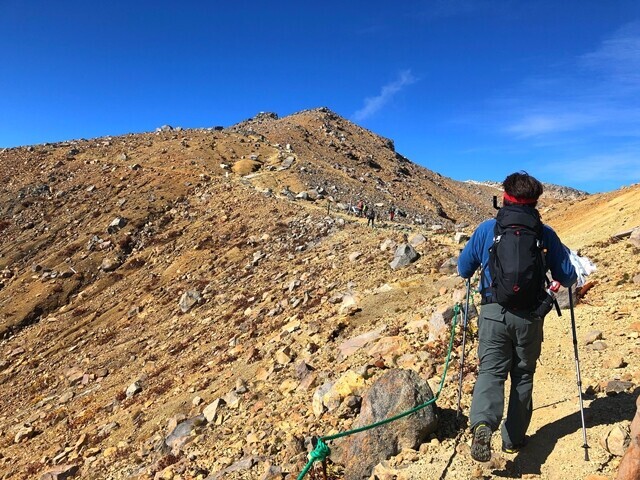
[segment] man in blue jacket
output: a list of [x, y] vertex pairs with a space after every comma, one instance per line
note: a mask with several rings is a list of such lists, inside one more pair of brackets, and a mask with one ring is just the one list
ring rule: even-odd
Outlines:
[[[533, 378], [537, 360], [541, 351], [543, 319], [528, 310], [508, 308], [496, 302], [489, 269], [490, 249], [494, 243], [494, 230], [497, 219], [489, 219], [479, 225], [461, 253], [458, 262], [458, 272], [464, 279], [470, 279], [480, 266], [481, 270], [480, 291], [482, 295], [482, 304], [478, 325], [479, 344], [478, 348], [479, 372], [474, 389], [470, 414], [470, 423], [473, 433], [471, 456], [478, 461], [485, 462], [491, 459], [491, 436], [501, 423], [504, 406], [504, 382], [509, 374], [511, 379], [511, 387], [507, 415], [501, 429], [503, 452], [515, 453], [525, 444], [525, 434], [529, 425], [533, 409], [532, 400]], [[555, 232], [550, 227], [543, 225], [542, 237], [546, 266], [551, 272], [553, 278], [566, 287], [573, 285], [577, 277], [568, 252]], [[503, 206], [534, 210], [544, 187], [538, 180], [523, 171], [509, 175], [503, 182], [504, 193]]]

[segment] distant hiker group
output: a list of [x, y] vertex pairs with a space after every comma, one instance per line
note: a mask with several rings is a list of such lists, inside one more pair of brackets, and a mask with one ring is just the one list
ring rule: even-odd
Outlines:
[[[363, 218], [367, 218], [367, 226], [375, 227], [375, 220], [380, 218], [375, 209], [374, 206], [366, 203], [361, 200], [360, 199], [352, 209], [353, 213], [358, 217]], [[407, 215], [399, 211], [398, 208], [393, 205], [391, 205], [387, 211], [389, 221], [394, 221], [396, 215], [400, 214], [403, 216]]]

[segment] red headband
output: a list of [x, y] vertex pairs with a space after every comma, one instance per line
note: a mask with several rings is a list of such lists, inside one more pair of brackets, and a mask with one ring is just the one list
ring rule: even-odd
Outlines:
[[537, 199], [518, 198], [510, 195], [506, 192], [504, 192], [503, 197], [503, 199], [515, 204], [529, 205], [537, 203]]

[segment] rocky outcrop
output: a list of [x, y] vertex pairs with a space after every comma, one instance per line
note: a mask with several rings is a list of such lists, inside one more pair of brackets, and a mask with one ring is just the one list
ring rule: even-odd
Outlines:
[[[374, 466], [406, 448], [416, 449], [438, 425], [433, 404], [415, 413], [399, 420], [346, 438], [340, 447], [340, 455], [339, 462], [345, 465], [345, 480], [363, 480], [369, 477]], [[427, 402], [433, 395], [429, 385], [413, 371], [395, 369], [387, 372], [378, 379], [365, 394], [362, 401], [361, 412], [351, 428], [356, 428], [383, 420]]]

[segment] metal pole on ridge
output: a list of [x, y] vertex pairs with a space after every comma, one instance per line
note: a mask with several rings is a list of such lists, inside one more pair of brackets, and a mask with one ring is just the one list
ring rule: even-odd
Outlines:
[[461, 401], [463, 378], [464, 361], [465, 357], [466, 335], [468, 323], [468, 315], [470, 296], [470, 289], [471, 279], [469, 278], [466, 282], [466, 298], [463, 325], [462, 332], [463, 330], [462, 351], [460, 364], [459, 371], [459, 384], [458, 389], [457, 410], [457, 414], [456, 418], [460, 421], [461, 411]]
[[582, 426], [583, 442], [583, 447], [585, 450], [585, 461], [589, 460], [587, 437], [586, 432], [582, 392], [582, 386], [578, 350], [578, 345], [576, 327], [574, 310], [573, 299], [573, 292], [571, 286], [568, 290], [571, 319], [571, 324], [573, 339], [574, 352], [576, 368], [577, 383], [579, 392], [579, 403]]

